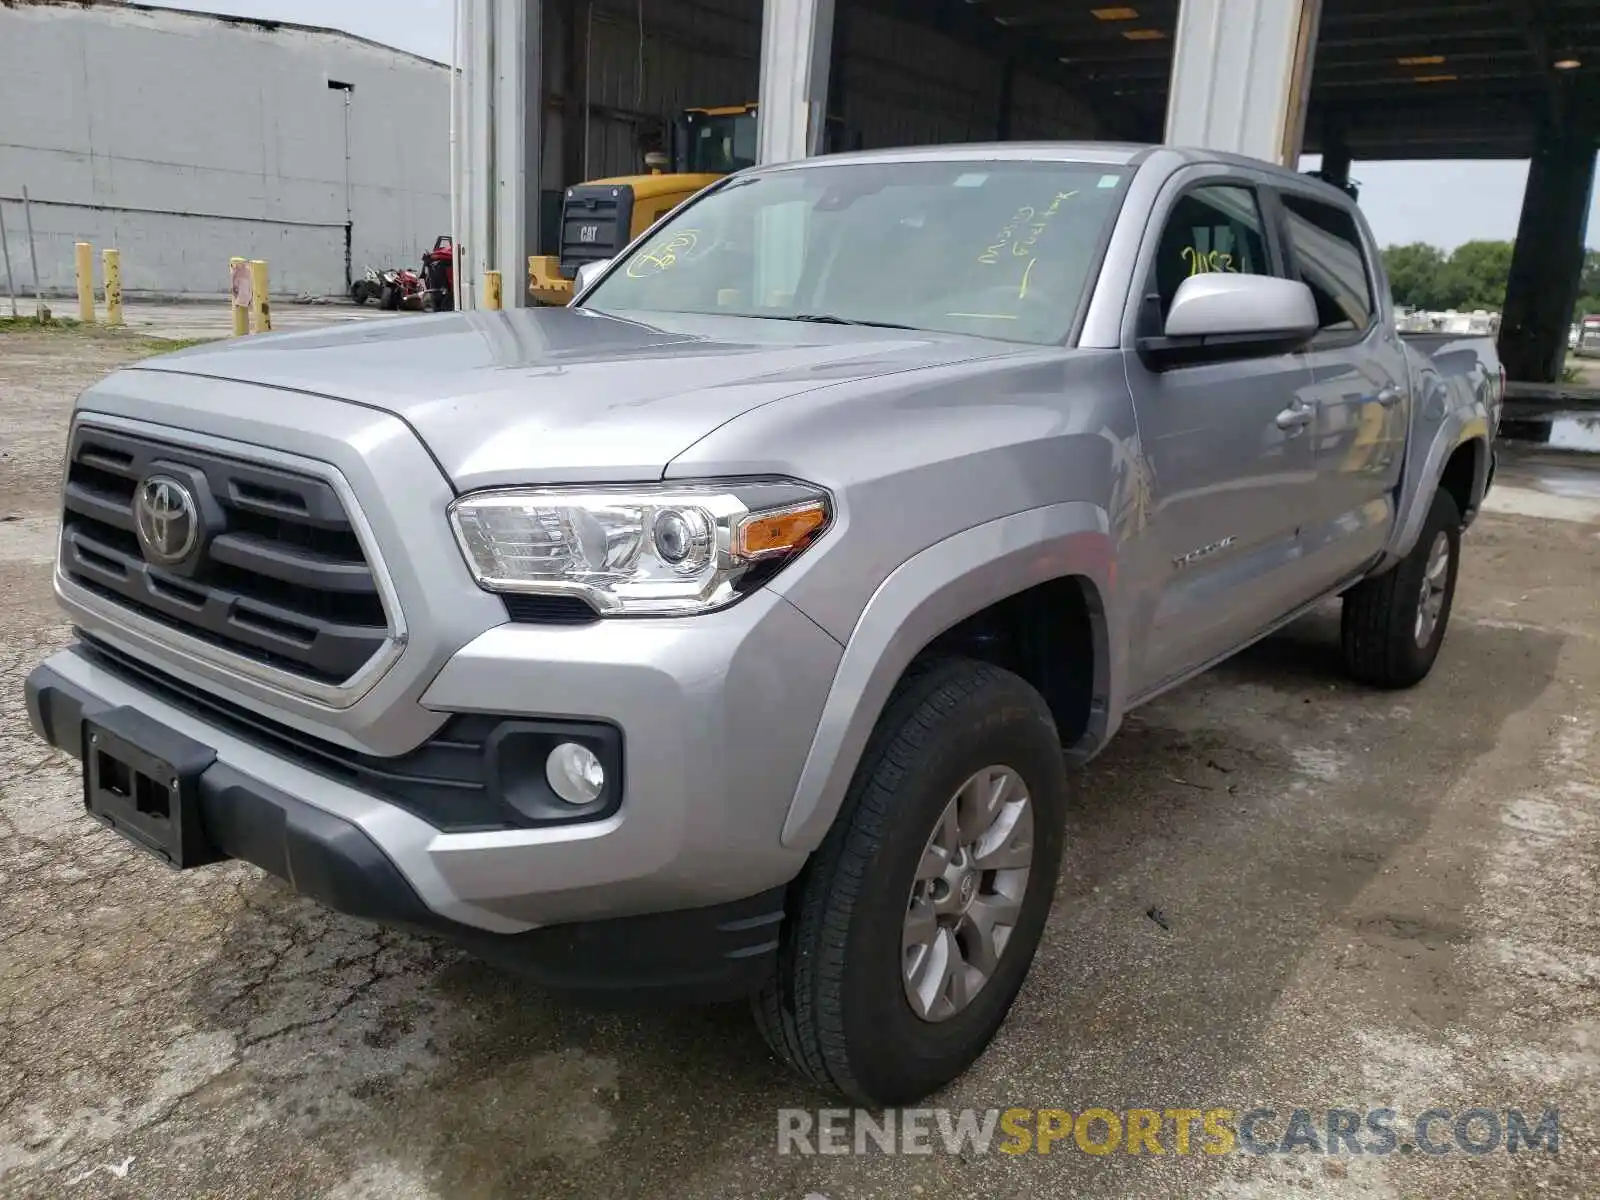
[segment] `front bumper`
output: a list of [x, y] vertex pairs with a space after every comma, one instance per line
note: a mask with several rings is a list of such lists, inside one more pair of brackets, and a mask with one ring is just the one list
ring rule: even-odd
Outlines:
[[[430, 907], [356, 814], [329, 803], [341, 786], [287, 762], [278, 765], [279, 787], [253, 776], [247, 768], [261, 765], [229, 733], [210, 729], [150, 693], [143, 694], [85, 655], [70, 649], [32, 671], [26, 682], [26, 704], [34, 730], [51, 744], [81, 759], [84, 720], [135, 701], [144, 714], [215, 749], [218, 757], [198, 778], [198, 808], [207, 849], [250, 863], [291, 884], [300, 893], [338, 911], [393, 926], [438, 934], [483, 958], [554, 989], [591, 996], [717, 1000], [749, 993], [771, 972], [783, 910], [782, 886], [710, 906], [501, 932], [453, 919]], [[368, 810], [388, 807], [390, 821], [417, 820], [373, 797], [365, 797]]]

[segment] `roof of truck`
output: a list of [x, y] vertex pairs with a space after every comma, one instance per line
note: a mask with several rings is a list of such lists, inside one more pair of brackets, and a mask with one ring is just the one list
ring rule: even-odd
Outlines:
[[941, 144], [844, 152], [761, 167], [754, 170], [780, 170], [810, 164], [834, 164], [864, 162], [968, 161], [1046, 161], [1079, 162], [1125, 166], [1138, 164], [1158, 154], [1173, 156], [1175, 163], [1225, 163], [1305, 178], [1298, 171], [1244, 155], [1201, 148], [1139, 143], [1096, 141], [1019, 141], [1007, 142]]
[[1330, 199], [1354, 206], [1340, 189], [1291, 168], [1243, 155], [1200, 148], [1137, 143], [1094, 141], [1025, 141], [917, 146], [845, 152], [750, 168], [738, 173], [744, 175], [818, 166], [879, 163], [948, 162], [1059, 162], [1134, 167], [1159, 159], [1167, 174], [1188, 165], [1223, 164], [1272, 174], [1310, 190], [1324, 191]]

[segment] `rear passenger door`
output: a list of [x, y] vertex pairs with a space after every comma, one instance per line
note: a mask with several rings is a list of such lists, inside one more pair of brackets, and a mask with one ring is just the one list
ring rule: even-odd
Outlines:
[[[1295, 571], [1299, 517], [1315, 480], [1312, 445], [1302, 422], [1281, 420], [1310, 382], [1303, 357], [1280, 353], [1154, 371], [1132, 348], [1125, 357], [1151, 493], [1144, 530], [1131, 550], [1136, 595], [1132, 650], [1133, 691], [1142, 695], [1232, 650], [1304, 599]], [[1260, 188], [1247, 176], [1196, 173], [1164, 204], [1159, 204], [1136, 270], [1135, 311], [1126, 330], [1131, 348], [1141, 334], [1159, 335], [1175, 295], [1185, 278], [1212, 271], [1282, 276], [1285, 266]]]
[[1393, 518], [1393, 495], [1399, 479], [1411, 405], [1408, 359], [1381, 296], [1382, 275], [1374, 269], [1375, 250], [1352, 203], [1342, 199], [1285, 188], [1278, 198], [1290, 272], [1309, 286], [1316, 300], [1322, 327], [1306, 353], [1311, 376], [1304, 403], [1315, 412], [1312, 428], [1317, 478], [1302, 531], [1306, 570], [1321, 588], [1331, 587], [1365, 566], [1383, 547]]

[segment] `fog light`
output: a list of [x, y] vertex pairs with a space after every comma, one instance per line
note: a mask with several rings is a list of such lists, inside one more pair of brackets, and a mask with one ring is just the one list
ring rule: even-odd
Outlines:
[[565, 742], [556, 746], [547, 757], [546, 774], [549, 785], [560, 799], [575, 806], [589, 805], [599, 797], [605, 782], [604, 770], [597, 756], [585, 746], [571, 742]]

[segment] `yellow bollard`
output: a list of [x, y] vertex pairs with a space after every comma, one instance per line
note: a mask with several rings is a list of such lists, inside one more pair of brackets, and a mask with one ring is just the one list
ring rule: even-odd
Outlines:
[[120, 251], [114, 248], [106, 248], [102, 253], [104, 292], [108, 327], [121, 327], [124, 323], [122, 301], [122, 287], [120, 277]]
[[251, 260], [250, 268], [252, 300], [251, 304], [252, 332], [257, 333], [270, 332], [272, 327], [268, 287], [268, 263], [262, 260]]
[[498, 310], [502, 308], [502, 296], [501, 273], [496, 270], [485, 271], [484, 302], [484, 308], [492, 310]]
[[75, 247], [75, 267], [79, 314], [79, 321], [84, 324], [92, 324], [95, 320], [95, 309], [92, 255], [92, 245], [87, 242], [76, 242]]
[[249, 329], [249, 310], [247, 306], [238, 302], [239, 292], [236, 284], [239, 279], [241, 268], [248, 268], [245, 258], [235, 256], [230, 258], [230, 299], [232, 322], [232, 332], [234, 336], [248, 335]]

